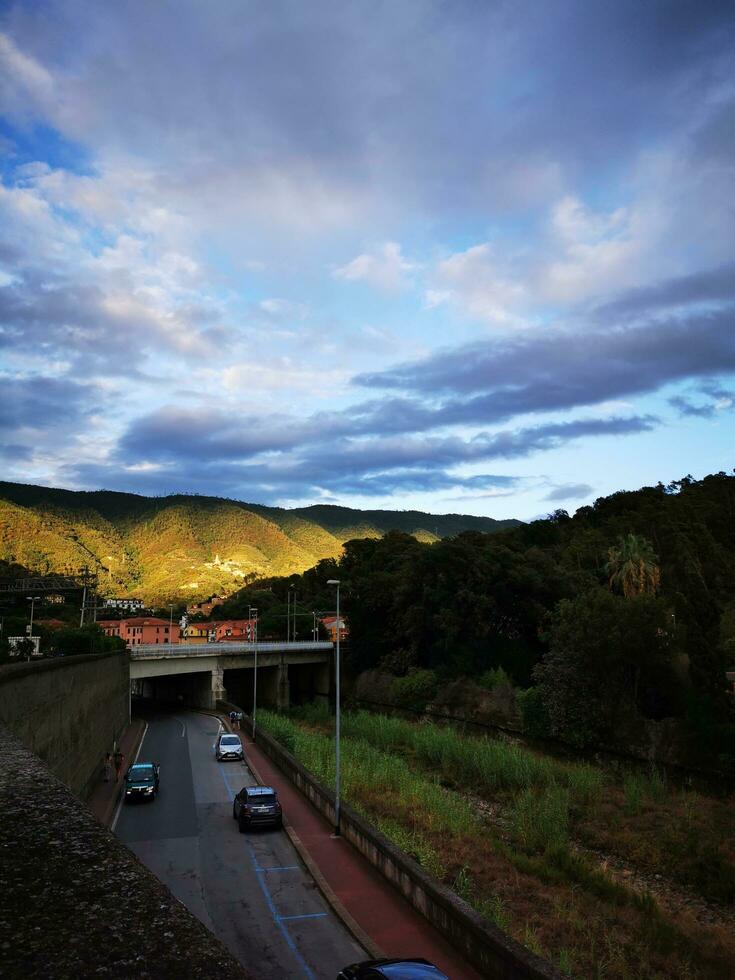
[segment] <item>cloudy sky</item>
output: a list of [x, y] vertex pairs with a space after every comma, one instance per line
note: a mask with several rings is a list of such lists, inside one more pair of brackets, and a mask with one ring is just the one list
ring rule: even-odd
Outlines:
[[83, 489], [106, 488], [154, 494], [188, 491], [288, 506], [317, 502], [528, 518], [562, 507], [570, 511], [612, 491], [735, 467], [735, 12], [731, 0], [552, 0], [329, 0], [114, 0], [5, 0], [0, 5], [0, 293], [2, 479]]

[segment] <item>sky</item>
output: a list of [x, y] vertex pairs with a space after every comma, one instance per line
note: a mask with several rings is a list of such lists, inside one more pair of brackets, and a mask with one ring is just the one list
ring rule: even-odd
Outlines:
[[0, 1], [0, 452], [3, 480], [80, 489], [109, 489], [157, 495], [186, 491], [287, 507], [319, 503], [532, 519], [560, 508], [570, 512], [614, 491], [734, 468], [735, 455], [735, 7], [715, 0], [451, 0], [224, 0]]

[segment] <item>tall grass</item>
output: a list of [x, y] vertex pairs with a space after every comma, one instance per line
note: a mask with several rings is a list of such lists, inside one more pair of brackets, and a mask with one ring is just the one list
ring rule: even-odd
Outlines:
[[[413, 770], [405, 758], [381, 750], [361, 739], [347, 738], [342, 743], [340, 775], [343, 797], [358, 809], [377, 817], [380, 829], [403, 847], [403, 841], [396, 840], [397, 826], [404, 825], [401, 834], [413, 834], [411, 847], [406, 847], [425, 867], [431, 850], [427, 836], [433, 833], [459, 836], [471, 833], [477, 828], [478, 821], [470, 804], [457, 794], [438, 785], [432, 778]], [[303, 729], [292, 719], [264, 710], [259, 713], [259, 724], [282, 744], [293, 746], [290, 750], [300, 762], [328, 787], [334, 784], [335, 774], [334, 741], [330, 736]], [[436, 863], [432, 857], [427, 864]]]
[[552, 785], [539, 790], [527, 789], [517, 795], [512, 812], [512, 827], [514, 837], [523, 849], [530, 852], [539, 851], [547, 852], [564, 850], [568, 843], [569, 813], [569, 790], [560, 786]]
[[[600, 770], [587, 764], [569, 763], [542, 757], [523, 747], [488, 738], [461, 735], [452, 729], [431, 723], [416, 724], [399, 718], [359, 711], [342, 715], [342, 732], [346, 738], [360, 740], [390, 753], [402, 748], [410, 750], [421, 764], [440, 774], [443, 779], [456, 785], [491, 793], [498, 790], [515, 791], [558, 784], [568, 787], [577, 803], [589, 802], [599, 795], [604, 777]], [[332, 724], [323, 708], [301, 708], [297, 716], [308, 722], [321, 725]]]

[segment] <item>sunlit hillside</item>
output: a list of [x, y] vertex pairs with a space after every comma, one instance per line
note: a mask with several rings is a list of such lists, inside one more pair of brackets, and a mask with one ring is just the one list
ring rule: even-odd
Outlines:
[[105, 491], [80, 492], [0, 482], [0, 560], [43, 573], [76, 569], [86, 565], [99, 571], [102, 592], [109, 595], [136, 596], [155, 603], [170, 599], [200, 599], [215, 593], [229, 594], [255, 578], [304, 571], [323, 558], [339, 556], [344, 541], [356, 537], [376, 537], [392, 529], [401, 529], [426, 542], [468, 530], [495, 532], [518, 522], [459, 515], [434, 515], [413, 511], [363, 511], [325, 505], [289, 510], [217, 498], [180, 495], [156, 498]]

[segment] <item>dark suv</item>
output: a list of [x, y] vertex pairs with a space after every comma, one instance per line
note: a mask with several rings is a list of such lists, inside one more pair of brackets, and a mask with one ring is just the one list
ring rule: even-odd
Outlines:
[[153, 800], [159, 789], [160, 768], [157, 762], [142, 762], [129, 766], [125, 778], [125, 797], [126, 803], [135, 800]]
[[282, 827], [282, 811], [275, 789], [265, 786], [249, 786], [243, 788], [236, 796], [233, 803], [233, 816], [238, 822], [239, 829], [241, 833], [254, 826], [261, 826], [272, 825]]

